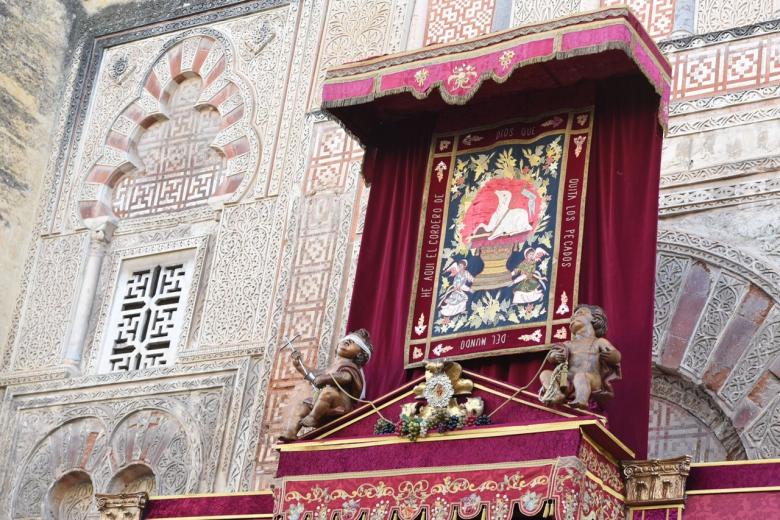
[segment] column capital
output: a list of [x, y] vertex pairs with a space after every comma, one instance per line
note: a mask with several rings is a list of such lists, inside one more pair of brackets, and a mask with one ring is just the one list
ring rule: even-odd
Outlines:
[[117, 494], [95, 494], [97, 507], [100, 514], [101, 520], [141, 520], [148, 498], [147, 492], [137, 492], [139, 493]]
[[677, 458], [657, 460], [622, 461], [622, 468], [626, 483], [626, 505], [634, 507], [639, 506], [664, 505], [680, 505], [684, 503], [686, 482], [690, 469], [691, 457], [685, 456]]
[[109, 243], [118, 224], [118, 218], [111, 216], [104, 216], [100, 217], [84, 219], [84, 224], [90, 231], [90, 235], [93, 240], [105, 242]]

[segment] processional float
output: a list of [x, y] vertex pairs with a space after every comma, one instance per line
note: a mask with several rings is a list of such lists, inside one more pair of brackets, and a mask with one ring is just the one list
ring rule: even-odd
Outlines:
[[304, 395], [293, 411], [279, 445], [278, 485], [271, 494], [149, 500], [146, 519], [193, 516], [297, 520], [464, 519], [554, 518], [565, 519], [665, 519], [731, 517], [779, 510], [778, 464], [728, 463], [696, 466], [688, 457], [659, 461], [646, 459], [651, 365], [655, 254], [661, 145], [670, 94], [670, 66], [635, 17], [625, 8], [615, 8], [345, 65], [328, 71], [322, 92], [323, 108], [366, 148], [363, 176], [371, 188], [348, 325], [352, 332], [335, 345], [331, 365], [320, 370], [305, 366], [293, 346], [291, 359], [302, 376]]

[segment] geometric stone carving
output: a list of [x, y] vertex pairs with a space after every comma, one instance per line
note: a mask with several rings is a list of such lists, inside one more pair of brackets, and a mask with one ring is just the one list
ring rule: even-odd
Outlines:
[[143, 514], [148, 498], [147, 493], [143, 492], [113, 495], [107, 494], [96, 494], [96, 501], [101, 520], [142, 520]]
[[[235, 58], [231, 45], [221, 32], [210, 29], [187, 31], [166, 43], [163, 51], [147, 72], [137, 97], [118, 114], [108, 133], [99, 158], [92, 167], [83, 184], [79, 202], [79, 213], [82, 220], [114, 215], [113, 190], [125, 174], [134, 170], [142, 171], [144, 167], [137, 153], [138, 138], [156, 121], [172, 119], [169, 107], [174, 86], [193, 76], [201, 78], [203, 87], [194, 104], [195, 108], [209, 107], [216, 110], [220, 117], [220, 130], [209, 144], [227, 160], [227, 171], [222, 182], [215, 189], [212, 185], [207, 190], [212, 198], [220, 201], [237, 199], [250, 181], [259, 156], [259, 143], [251, 123], [252, 99], [249, 89], [242, 78], [233, 72]], [[147, 213], [156, 203], [152, 201], [141, 206]], [[201, 185], [196, 200], [201, 199], [205, 194]], [[187, 198], [186, 194], [179, 196], [179, 202]]]
[[434, 2], [430, 2], [425, 36], [423, 45], [428, 45], [440, 43], [445, 43], [472, 38], [490, 32], [495, 6], [495, 0], [440, 0]]
[[[659, 214], [668, 215], [682, 212], [687, 213], [712, 208], [746, 203], [746, 202], [780, 198], [780, 179], [758, 179], [732, 184], [709, 186], [701, 188], [663, 193], [659, 199]], [[777, 109], [775, 116], [780, 118], [780, 109]]]
[[653, 332], [653, 358], [657, 355], [659, 351], [678, 299], [682, 291], [682, 281], [689, 268], [690, 260], [669, 255], [659, 254], [656, 276], [656, 283]]
[[650, 36], [660, 39], [668, 35], [673, 29], [675, 5], [675, 0], [602, 0], [601, 5], [606, 7], [611, 5], [628, 4], [632, 11], [647, 30]]
[[[780, 156], [772, 155], [754, 159], [750, 159], [734, 162], [730, 162], [693, 170], [684, 170], [671, 173], [663, 173], [660, 184], [662, 188], [699, 183], [732, 177], [740, 177], [760, 173], [777, 171], [780, 167]], [[780, 93], [780, 85], [777, 89]]]
[[685, 497], [685, 488], [686, 480], [690, 470], [691, 459], [688, 455], [672, 459], [660, 460], [622, 461], [623, 473], [626, 479], [626, 497], [625, 504], [632, 507], [659, 505], [683, 505]]
[[[699, 447], [707, 451], [714, 441], [705, 439], [705, 427], [712, 431], [725, 450], [729, 460], [750, 457], [775, 457], [780, 455], [780, 438], [770, 426], [780, 419], [777, 394], [778, 388], [777, 364], [780, 357], [780, 269], [746, 252], [711, 239], [661, 228], [658, 237], [659, 257], [673, 256], [703, 268], [694, 270], [682, 280], [656, 286], [656, 313], [661, 309], [675, 319], [660, 320], [663, 326], [655, 331], [658, 338], [669, 333], [671, 341], [663, 341], [654, 356], [662, 371], [676, 371], [676, 376], [653, 374], [653, 395], [679, 406], [704, 424], [700, 426], [677, 414], [679, 425], [667, 418], [654, 420], [658, 427], [653, 440], [659, 456], [671, 456], [677, 453], [671, 446], [687, 442], [682, 436], [683, 424], [689, 424], [694, 437], [699, 437]], [[708, 294], [698, 293], [668, 304], [671, 294], [694, 282], [705, 286], [693, 279], [703, 270], [711, 288]], [[679, 385], [671, 381], [688, 382]]]
[[652, 458], [668, 458], [685, 454], [691, 455], [694, 462], [707, 462], [717, 460], [739, 460], [747, 458], [746, 449], [731, 420], [709, 394], [700, 386], [688, 380], [683, 372], [676, 376], [653, 370], [652, 376], [650, 430], [648, 435], [649, 453]]
[[[326, 361], [334, 335], [344, 332], [334, 328], [344, 321], [337, 318], [347, 313], [343, 298], [343, 287], [349, 252], [353, 249], [354, 231], [360, 216], [356, 215], [355, 206], [360, 196], [358, 177], [363, 150], [340, 128], [331, 122], [314, 124], [313, 148], [302, 184], [304, 189], [302, 207], [296, 214], [300, 220], [291, 239], [295, 251], [288, 262], [282, 262], [290, 269], [289, 287], [286, 292], [278, 336], [302, 335], [295, 344], [302, 350], [305, 362], [317, 365]], [[282, 426], [280, 411], [286, 406], [290, 393], [298, 378], [287, 362], [285, 354], [278, 354], [272, 358], [271, 377], [264, 415], [259, 419], [268, 430], [265, 434], [265, 443], [258, 448], [258, 466], [267, 475], [273, 474], [278, 454], [271, 447]]]
[[689, 256], [729, 270], [741, 278], [751, 282], [776, 301], [780, 302], [780, 270], [768, 265], [761, 260], [748, 254], [744, 250], [732, 247], [720, 242], [696, 235], [663, 229], [659, 229], [658, 236], [658, 249], [661, 254], [668, 252], [672, 254]]
[[[190, 238], [159, 242], [141, 246], [123, 248], [118, 242], [104, 266], [99, 291], [104, 299], [96, 309], [96, 324], [89, 353], [85, 356], [88, 373], [126, 370], [170, 364], [187, 342], [208, 241], [208, 236], [197, 236]], [[143, 336], [143, 330], [156, 333], [158, 337]], [[134, 351], [128, 352], [131, 344]], [[120, 350], [113, 354], [118, 345]], [[165, 297], [161, 299], [159, 290]], [[155, 279], [157, 270], [160, 275]]]
[[139, 172], [132, 171], [122, 178], [113, 190], [113, 212], [120, 218], [144, 216], [183, 209], [204, 204], [222, 182], [227, 169], [226, 161], [219, 153], [209, 147], [220, 131], [220, 115], [208, 106], [196, 111], [194, 106], [202, 89], [202, 81], [195, 76], [180, 83], [172, 95], [168, 110], [170, 116], [169, 120], [156, 122], [138, 139], [137, 154], [145, 169]]
[[159, 258], [153, 266], [132, 269], [116, 295], [119, 301], [114, 304], [118, 307], [113, 319], [113, 331], [110, 350], [107, 354], [107, 367], [109, 371], [135, 370], [169, 364], [173, 358], [172, 345], [178, 341], [176, 334], [181, 316], [182, 300], [186, 290], [185, 283], [187, 273], [184, 263], [180, 262], [159, 264]]
[[696, 462], [705, 462], [727, 460], [726, 451], [713, 432], [695, 416], [676, 403], [655, 397], [651, 397], [650, 404], [650, 420], [648, 436], [648, 456], [654, 458], [666, 458], [675, 456], [688, 455]]

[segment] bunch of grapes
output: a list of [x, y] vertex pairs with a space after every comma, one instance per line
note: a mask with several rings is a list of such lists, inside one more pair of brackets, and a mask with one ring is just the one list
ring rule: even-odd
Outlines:
[[421, 425], [421, 421], [416, 418], [406, 422], [406, 437], [412, 441], [416, 441], [421, 435], [422, 429]]
[[449, 413], [446, 408], [437, 408], [433, 415], [437, 423], [443, 422], [447, 420], [449, 416]]
[[395, 425], [395, 432], [400, 436], [405, 436], [408, 432], [407, 427], [408, 421], [406, 420], [402, 417]]
[[476, 421], [476, 416], [472, 415], [470, 415], [466, 417], [465, 422], [465, 426], [474, 426]]
[[374, 431], [375, 435], [379, 435], [390, 434], [395, 433], [396, 429], [396, 425], [391, 422], [384, 419], [385, 418], [379, 418], [375, 426]]
[[464, 417], [460, 415], [454, 415], [449, 418], [448, 422], [448, 426], [450, 430], [454, 430], [463, 428], [465, 421]]
[[491, 420], [489, 415], [483, 414], [476, 418], [475, 423], [478, 426], [487, 425], [491, 424]]

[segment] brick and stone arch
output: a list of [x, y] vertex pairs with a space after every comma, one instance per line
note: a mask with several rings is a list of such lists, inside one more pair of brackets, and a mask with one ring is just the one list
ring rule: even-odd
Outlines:
[[[155, 487], [154, 494], [165, 495], [176, 495], [196, 492], [202, 467], [202, 447], [194, 421], [180, 418], [175, 415], [161, 402], [161, 408], [147, 408], [134, 411], [125, 416], [112, 431], [109, 446], [108, 464], [114, 476], [110, 485], [118, 486], [122, 480], [147, 480], [137, 485], [149, 485], [149, 477], [153, 478]], [[180, 410], [181, 414], [189, 416], [184, 410]], [[125, 476], [121, 476], [123, 471], [128, 472]]]
[[[740, 250], [703, 237], [663, 229], [659, 234], [656, 282], [653, 358], [655, 366], [662, 372], [690, 383], [692, 391], [700, 392], [713, 407], [725, 416], [738, 434], [748, 458], [780, 457], [780, 435], [774, 435], [768, 426], [780, 412], [780, 271]], [[730, 456], [737, 457], [740, 448], [733, 444], [725, 447]], [[701, 419], [694, 408], [687, 410]]]
[[209, 194], [209, 202], [216, 203], [238, 200], [250, 182], [259, 160], [259, 141], [251, 123], [253, 99], [245, 80], [236, 70], [234, 52], [229, 41], [218, 30], [200, 29], [183, 33], [169, 41], [147, 72], [134, 100], [122, 109], [107, 132], [100, 157], [91, 168], [82, 186], [78, 207], [80, 216], [86, 223], [114, 217], [113, 192], [124, 176], [145, 170], [144, 165], [138, 154], [138, 143], [146, 131], [157, 122], [171, 120], [171, 103], [179, 86], [192, 78], [200, 78], [203, 87], [193, 105], [195, 109], [213, 109], [219, 114], [218, 131], [210, 145], [224, 157], [228, 167], [222, 180]]
[[85, 471], [74, 471], [65, 474], [56, 481], [50, 490], [45, 504], [46, 510], [45, 519], [70, 520], [99, 520], [100, 516], [95, 505], [94, 489], [91, 478]]
[[107, 492], [110, 494], [125, 494], [141, 492], [145, 492], [149, 495], [156, 495], [157, 491], [155, 474], [151, 467], [143, 463], [131, 463], [120, 470], [114, 475], [109, 483]]
[[739, 460], [747, 458], [744, 446], [731, 420], [705, 391], [683, 375], [675, 375], [663, 373], [656, 368], [652, 376], [650, 418], [648, 438], [648, 458], [670, 458], [689, 454], [695, 462], [704, 462], [726, 460]]
[[[100, 489], [102, 481], [101, 471], [106, 453], [106, 430], [102, 421], [94, 417], [86, 417], [65, 423], [55, 428], [37, 444], [26, 459], [20, 462], [21, 471], [16, 474], [17, 478], [10, 499], [11, 519], [41, 518], [56, 511], [70, 510], [84, 512], [84, 494], [88, 487], [94, 490]], [[87, 516], [64, 517], [69, 518], [90, 518]]]

